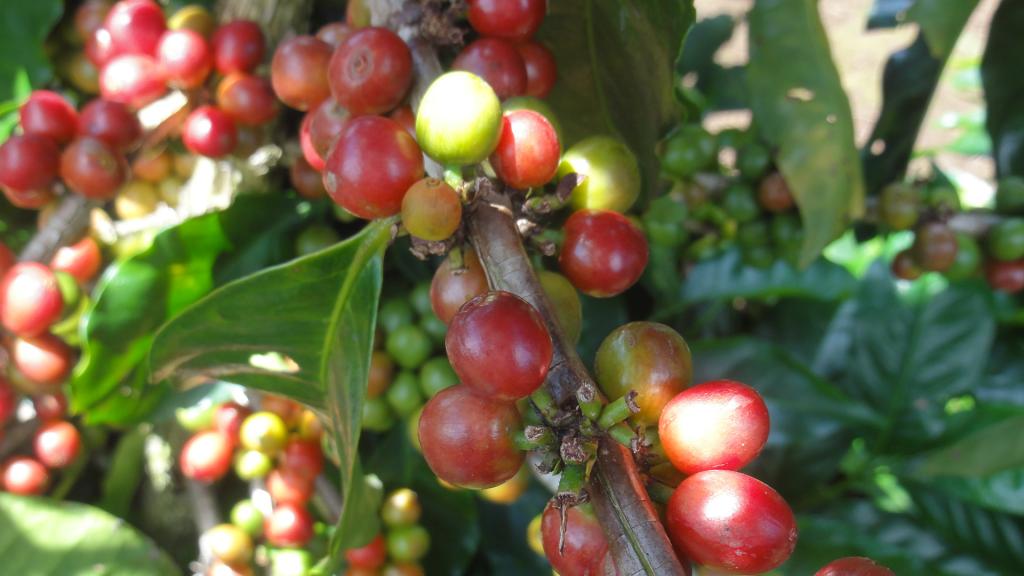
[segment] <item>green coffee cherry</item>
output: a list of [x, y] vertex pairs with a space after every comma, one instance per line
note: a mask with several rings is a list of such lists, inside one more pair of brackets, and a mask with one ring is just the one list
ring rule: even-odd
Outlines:
[[273, 468], [273, 460], [266, 454], [257, 450], [244, 450], [237, 453], [234, 462], [234, 469], [237, 476], [244, 481], [248, 481], [267, 476]]
[[430, 298], [430, 282], [421, 282], [414, 287], [410, 293], [409, 300], [416, 313], [422, 318], [433, 314]]
[[410, 526], [416, 524], [420, 519], [422, 510], [416, 493], [408, 488], [401, 488], [388, 495], [381, 508], [381, 517], [385, 525], [392, 527]]
[[755, 181], [762, 176], [767, 169], [771, 162], [771, 155], [768, 149], [760, 143], [752, 142], [737, 150], [736, 168], [744, 179], [751, 181]]
[[987, 245], [989, 253], [994, 259], [1002, 261], [1011, 261], [1024, 258], [1024, 218], [1007, 218], [997, 224], [989, 231]]
[[749, 185], [738, 183], [730, 186], [724, 191], [722, 201], [722, 207], [728, 215], [740, 223], [745, 223], [755, 220], [760, 214], [761, 210], [756, 198], [755, 192]]
[[424, 398], [420, 391], [418, 378], [412, 373], [403, 371], [396, 376], [385, 394], [388, 403], [394, 413], [403, 418], [408, 417], [424, 404]]
[[419, 372], [419, 381], [420, 389], [424, 396], [431, 398], [444, 389], [458, 384], [458, 379], [446, 356], [438, 356], [431, 359], [424, 363]]
[[378, 314], [378, 323], [384, 329], [385, 333], [390, 334], [402, 326], [411, 325], [414, 320], [414, 311], [412, 306], [405, 299], [399, 298], [390, 298], [382, 302]]
[[368, 398], [364, 400], [362, 415], [362, 426], [364, 429], [376, 432], [382, 432], [390, 429], [394, 422], [394, 416], [387, 401], [384, 397], [377, 397], [375, 398]]
[[398, 365], [407, 369], [413, 369], [417, 368], [430, 357], [433, 347], [430, 337], [418, 325], [410, 324], [399, 327], [388, 334], [385, 347], [387, 352]]
[[982, 259], [981, 250], [976, 240], [969, 235], [962, 233], [956, 233], [957, 248], [955, 258], [953, 264], [944, 273], [946, 277], [953, 281], [966, 279], [975, 275], [981, 267]]
[[479, 163], [488, 157], [497, 145], [502, 124], [502, 113], [500, 101], [490, 86], [480, 77], [464, 71], [453, 71], [438, 77], [429, 87], [420, 102], [416, 118], [416, 128], [417, 140], [423, 151], [443, 165], [467, 165]]
[[259, 538], [263, 532], [263, 528], [264, 516], [251, 500], [247, 499], [238, 502], [231, 508], [230, 517], [232, 523], [253, 538]]
[[688, 215], [689, 211], [686, 204], [680, 197], [670, 194], [653, 200], [642, 218], [643, 226], [651, 243], [669, 248], [678, 247], [685, 243], [687, 238], [687, 232], [683, 225]]
[[1010, 176], [1000, 180], [998, 184], [995, 198], [996, 210], [1001, 213], [1008, 214], [1020, 214], [1024, 213], [1024, 178], [1016, 176]]
[[311, 225], [301, 232], [296, 239], [295, 246], [296, 255], [302, 256], [317, 252], [332, 246], [341, 240], [341, 236], [332, 228], [322, 225]]
[[671, 135], [665, 143], [661, 158], [662, 170], [671, 176], [682, 179], [690, 178], [698, 172], [709, 168], [717, 159], [717, 139], [701, 126], [697, 124], [682, 125], [676, 132]]
[[430, 536], [426, 529], [419, 525], [396, 527], [387, 534], [386, 541], [389, 557], [399, 562], [415, 562], [425, 556], [430, 547]]
[[579, 174], [585, 177], [584, 181], [574, 190], [571, 199], [572, 206], [577, 209], [585, 208], [611, 210], [624, 213], [634, 204], [640, 194], [641, 180], [637, 159], [629, 148], [620, 140], [607, 136], [594, 136], [583, 140], [570, 147], [564, 154], [557, 173], [559, 179], [571, 173]]

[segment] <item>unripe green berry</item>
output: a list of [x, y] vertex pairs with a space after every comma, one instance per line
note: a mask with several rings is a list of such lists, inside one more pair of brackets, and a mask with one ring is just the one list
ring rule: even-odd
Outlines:
[[413, 369], [417, 368], [430, 357], [433, 347], [429, 336], [417, 325], [410, 324], [399, 327], [388, 334], [386, 342], [386, 351], [399, 366], [408, 369]]
[[579, 174], [585, 177], [584, 181], [573, 191], [571, 199], [572, 206], [576, 209], [586, 208], [611, 210], [624, 213], [634, 204], [640, 194], [641, 182], [639, 166], [633, 153], [622, 141], [609, 136], [592, 136], [577, 143], [564, 152], [556, 177], [560, 179], [571, 173]]
[[499, 99], [487, 82], [475, 75], [464, 71], [453, 71], [438, 77], [429, 87], [420, 102], [416, 118], [416, 128], [417, 140], [423, 151], [443, 165], [467, 165], [479, 163], [488, 157], [497, 145], [502, 123], [502, 112]]

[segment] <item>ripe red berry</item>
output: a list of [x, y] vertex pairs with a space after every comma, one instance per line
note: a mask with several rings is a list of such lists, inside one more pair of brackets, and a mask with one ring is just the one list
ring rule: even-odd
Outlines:
[[142, 129], [138, 119], [126, 106], [118, 102], [102, 99], [95, 99], [85, 106], [81, 112], [80, 123], [81, 134], [98, 138], [121, 151], [126, 151], [137, 145], [142, 135]]
[[349, 36], [356, 31], [344, 22], [339, 21], [326, 24], [319, 29], [316, 34], [316, 38], [328, 44], [332, 49], [336, 49]]
[[389, 117], [397, 122], [405, 128], [413, 138], [416, 138], [416, 132], [415, 125], [416, 117], [410, 106], [401, 106], [395, 109], [389, 116]]
[[96, 31], [102, 27], [105, 19], [111, 8], [111, 4], [106, 0], [87, 0], [79, 5], [75, 12], [73, 20], [74, 27], [80, 39], [85, 40], [91, 37]]
[[528, 41], [517, 44], [516, 48], [524, 62], [527, 78], [526, 95], [541, 98], [545, 98], [555, 85], [557, 78], [557, 63], [552, 53], [543, 45], [534, 41]]
[[331, 90], [336, 100], [354, 115], [379, 114], [389, 111], [399, 104], [411, 85], [412, 79], [412, 57], [407, 45], [397, 34], [385, 28], [373, 27], [359, 30], [347, 38], [334, 53], [330, 60], [328, 75]]
[[277, 97], [289, 107], [303, 111], [311, 109], [330, 97], [331, 93], [328, 78], [328, 67], [333, 51], [332, 46], [317, 37], [301, 35], [285, 41], [278, 46], [273, 57], [271, 67], [271, 81]]
[[1024, 260], [1008, 261], [1001, 261], [993, 260], [986, 263], [985, 268], [985, 277], [992, 289], [1010, 294], [1014, 294], [1024, 291]]
[[98, 243], [90, 236], [86, 236], [79, 241], [72, 245], [59, 248], [54, 255], [50, 263], [51, 270], [68, 273], [81, 284], [86, 284], [96, 277], [102, 264], [102, 255]]
[[252, 410], [235, 402], [226, 402], [216, 407], [213, 417], [215, 429], [223, 434], [234, 443], [238, 442], [239, 431], [243, 422], [252, 412]]
[[430, 290], [430, 297], [432, 310], [445, 324], [449, 324], [463, 304], [480, 295], [485, 294], [488, 290], [488, 284], [485, 272], [474, 250], [467, 246], [462, 252], [462, 258], [461, 267], [457, 267], [450, 256], [443, 261], [434, 274]]
[[60, 174], [66, 185], [73, 191], [88, 198], [97, 199], [111, 199], [125, 181], [128, 169], [125, 157], [104, 141], [94, 137], [84, 136], [73, 141], [62, 153], [60, 161]]
[[524, 455], [515, 445], [512, 437], [523, 425], [514, 404], [481, 396], [467, 386], [457, 385], [443, 390], [427, 402], [421, 414], [418, 427], [418, 435], [424, 456], [432, 471], [441, 479], [452, 484], [468, 488], [487, 488], [503, 483], [514, 476], [523, 463]]
[[265, 40], [261, 29], [255, 22], [244, 20], [237, 20], [219, 26], [214, 33], [211, 42], [215, 67], [221, 74], [226, 75], [235, 72], [250, 72], [262, 61], [265, 49]]
[[499, 38], [488, 38], [479, 39], [468, 45], [461, 51], [452, 64], [452, 69], [470, 72], [484, 79], [491, 87], [501, 100], [525, 94], [527, 85], [527, 75], [525, 63], [512, 42]]
[[55, 194], [52, 186], [43, 189], [24, 191], [20, 191], [5, 187], [1, 187], [4, 195], [12, 205], [22, 209], [35, 210], [43, 208], [51, 202], [54, 198]]
[[678, 470], [689, 475], [700, 471], [714, 469], [739, 470], [755, 458], [767, 441], [770, 425], [768, 410], [761, 396], [751, 387], [728, 379], [699, 384], [681, 392], [666, 405], [659, 421], [659, 437], [669, 459]]
[[525, 189], [542, 186], [551, 180], [557, 172], [561, 152], [557, 134], [548, 120], [542, 115], [531, 110], [521, 109], [505, 113], [503, 117], [503, 126], [497, 147], [491, 156], [490, 161], [496, 173], [508, 186], [518, 189]]
[[452, 236], [460, 226], [462, 215], [462, 206], [460, 196], [452, 187], [442, 180], [428, 177], [416, 182], [406, 193], [402, 202], [402, 224], [412, 236], [429, 241], [443, 241]]
[[231, 153], [236, 147], [238, 140], [238, 133], [234, 122], [225, 112], [213, 106], [206, 105], [198, 108], [191, 112], [184, 122], [182, 133], [182, 141], [191, 152], [213, 158], [218, 158]]
[[562, 576], [593, 576], [605, 573], [603, 568], [607, 560], [608, 542], [600, 525], [587, 504], [566, 509], [564, 537], [562, 530], [562, 513], [553, 505], [549, 504], [544, 510], [541, 523], [541, 537], [545, 554], [554, 569]]
[[60, 317], [63, 307], [63, 301], [57, 280], [52, 271], [44, 265], [32, 262], [23, 262], [12, 266], [0, 283], [0, 319], [5, 328], [18, 336], [31, 337], [45, 333]]
[[0, 280], [17, 262], [17, 257], [6, 244], [0, 241]]
[[845, 557], [833, 561], [828, 564], [815, 573], [815, 576], [895, 576], [895, 572], [884, 566], [878, 564], [869, 558], [863, 557]]
[[623, 215], [609, 210], [585, 210], [574, 212], [564, 225], [565, 240], [559, 259], [561, 270], [578, 290], [595, 297], [610, 297], [625, 291], [640, 278], [648, 262], [648, 243], [642, 232]]
[[326, 190], [324, 187], [321, 173], [314, 169], [305, 158], [303, 155], [295, 159], [290, 168], [290, 180], [292, 185], [301, 197], [312, 200], [317, 200], [326, 197]]
[[122, 103], [138, 109], [160, 97], [166, 90], [166, 85], [159, 66], [153, 57], [136, 54], [128, 54], [115, 57], [105, 64], [100, 72], [99, 82], [101, 95], [106, 99]]
[[517, 40], [526, 39], [532, 36], [540, 26], [545, 16], [547, 8], [547, 0], [470, 0], [469, 5], [468, 18], [473, 28], [481, 35], [499, 37]]
[[14, 366], [23, 376], [33, 383], [48, 388], [61, 384], [66, 380], [73, 366], [73, 353], [71, 348], [61, 339], [51, 334], [43, 334], [35, 337], [16, 339], [11, 346], [11, 355]]
[[59, 144], [65, 144], [75, 137], [78, 129], [78, 113], [70, 103], [61, 95], [51, 91], [43, 90], [38, 90], [33, 92], [19, 110], [20, 124], [24, 133], [48, 137]]
[[166, 23], [161, 7], [151, 0], [121, 0], [114, 5], [107, 14], [103, 27], [109, 32], [113, 48], [116, 54], [131, 54], [154, 55], [161, 36], [166, 28]]
[[415, 140], [399, 125], [391, 119], [377, 116], [365, 116], [352, 119], [327, 159], [324, 175], [324, 183], [328, 193], [335, 202], [356, 216], [367, 219], [379, 218], [397, 214], [406, 191], [424, 175], [423, 155]]
[[349, 112], [339, 105], [332, 99], [327, 99], [317, 106], [307, 115], [309, 139], [316, 153], [322, 158], [326, 159], [343, 132], [350, 117]]
[[510, 292], [495, 291], [477, 297], [463, 305], [450, 324], [445, 341], [445, 347], [450, 361], [461, 382], [477, 392], [497, 399], [514, 400], [528, 396], [544, 383], [552, 357], [553, 345], [543, 319], [531, 305]]
[[0, 147], [0, 185], [16, 191], [30, 191], [47, 189], [57, 176], [59, 163], [60, 151], [55, 142], [49, 137], [33, 134], [12, 135]]
[[54, 421], [42, 425], [35, 434], [33, 444], [34, 452], [39, 461], [43, 463], [47, 468], [54, 469], [65, 468], [73, 462], [79, 453], [81, 444], [79, 432], [74, 425], [66, 421]]
[[15, 414], [18, 404], [18, 395], [12, 387], [7, 379], [0, 375], [0, 429]]
[[279, 467], [268, 474], [266, 480], [266, 487], [275, 504], [291, 504], [299, 506], [305, 505], [311, 498], [313, 494], [315, 477], [309, 477], [292, 470]]
[[62, 392], [58, 392], [46, 393], [37, 395], [32, 398], [33, 405], [35, 410], [36, 416], [41, 422], [46, 422], [63, 419], [67, 415], [68, 403], [65, 396]]
[[0, 470], [0, 489], [19, 495], [39, 495], [45, 492], [49, 481], [49, 475], [42, 463], [30, 457], [18, 456], [7, 459]]
[[362, 569], [375, 572], [383, 566], [387, 559], [387, 550], [385, 541], [382, 535], [377, 535], [370, 543], [358, 548], [349, 549], [345, 553], [345, 558], [351, 568]]
[[323, 469], [324, 461], [323, 454], [319, 442], [306, 440], [298, 438], [292, 438], [287, 443], [279, 458], [279, 465], [281, 469], [313, 481]]
[[213, 482], [223, 477], [231, 467], [233, 444], [229, 438], [220, 432], [211, 430], [199, 432], [192, 436], [184, 445], [180, 454], [179, 461], [182, 472], [186, 477], [202, 482]]
[[168, 85], [178, 88], [190, 89], [199, 87], [204, 83], [213, 67], [213, 57], [209, 46], [205, 38], [195, 31], [187, 29], [179, 29], [165, 32], [161, 38], [157, 50], [157, 60], [162, 74]]
[[223, 78], [218, 85], [216, 93], [217, 106], [232, 120], [239, 125], [261, 125], [270, 122], [278, 113], [277, 102], [272, 89], [268, 81], [261, 77], [245, 73], [234, 73]]
[[778, 213], [787, 211], [793, 207], [794, 203], [794, 198], [782, 174], [774, 172], [764, 178], [758, 185], [758, 201], [763, 208], [769, 212]]
[[118, 54], [113, 45], [110, 33], [106, 28], [102, 27], [95, 31], [95, 33], [86, 40], [85, 49], [85, 54], [88, 59], [97, 69], [101, 68], [114, 57]]
[[914, 258], [913, 252], [909, 248], [903, 250], [896, 254], [891, 264], [891, 271], [896, 278], [910, 281], [915, 280], [923, 274], [923, 271]]
[[738, 472], [723, 470], [709, 470], [687, 477], [676, 489], [668, 503], [666, 514], [669, 535], [674, 545], [682, 550], [696, 563], [738, 574], [758, 574], [772, 570], [783, 563], [791, 555], [797, 539], [797, 528], [792, 511], [780, 495], [767, 485], [754, 478]]
[[303, 507], [291, 504], [276, 505], [273, 512], [265, 521], [264, 532], [268, 542], [273, 546], [286, 547], [302, 547], [313, 537], [313, 521], [310, 515]]

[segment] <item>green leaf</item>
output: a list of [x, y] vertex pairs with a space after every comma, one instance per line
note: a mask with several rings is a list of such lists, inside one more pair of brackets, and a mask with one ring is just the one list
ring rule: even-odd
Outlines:
[[849, 218], [862, 215], [864, 190], [859, 159], [855, 147], [850, 105], [843, 90], [819, 16], [816, 0], [760, 0], [749, 13], [750, 33], [750, 59], [747, 76], [750, 88], [754, 118], [758, 131], [776, 150], [776, 161], [795, 198], [804, 224], [805, 236], [800, 259], [803, 265], [810, 264], [827, 244], [842, 233]]
[[17, 78], [20, 73], [26, 72], [33, 86], [42, 86], [52, 78], [52, 72], [49, 60], [44, 51], [44, 42], [50, 31], [60, 18], [64, 8], [62, 0], [33, 0], [29, 1], [6, 2], [4, 6], [4, 16], [0, 21], [0, 54], [4, 55], [0, 60], [0, 101], [8, 100], [16, 95]]
[[1020, 104], [1024, 97], [1024, 76], [1020, 72], [1019, 54], [1024, 53], [1024, 36], [1020, 32], [1024, 27], [1024, 3], [1011, 0], [1004, 0], [994, 14], [982, 63], [982, 75], [987, 107], [987, 126], [993, 142], [993, 155], [999, 176], [1024, 173], [1024, 140], [1020, 135], [1024, 129], [1024, 108]]
[[549, 11], [537, 37], [555, 53], [560, 72], [558, 82], [548, 98], [561, 120], [566, 139], [563, 148], [589, 135], [608, 134], [623, 138], [638, 157], [647, 190], [652, 190], [658, 179], [658, 161], [655, 155], [655, 145], [665, 128], [678, 117], [678, 106], [674, 94], [674, 65], [680, 52], [684, 36], [695, 20], [692, 0], [646, 0], [642, 2], [622, 2], [618, 0], [561, 0], [549, 3]]
[[701, 73], [715, 65], [714, 60], [714, 54], [733, 36], [734, 26], [733, 18], [727, 14], [721, 14], [714, 17], [702, 19], [693, 25], [686, 37], [683, 50], [678, 63], [679, 72], [684, 75], [690, 72]]
[[999, 472], [986, 477], [941, 476], [927, 479], [930, 485], [953, 498], [994, 511], [1024, 516], [1024, 467]]
[[94, 507], [72, 502], [57, 502], [42, 498], [23, 497], [0, 492], [0, 554], [3, 558], [3, 572], [10, 574], [32, 574], [148, 576], [181, 574], [179, 569], [155, 544], [140, 534], [121, 519]]
[[111, 457], [111, 463], [102, 484], [103, 494], [99, 506], [111, 514], [121, 517], [127, 516], [131, 508], [131, 504], [140, 485], [142, 478], [144, 463], [144, 450], [146, 434], [141, 428], [136, 428], [124, 434], [119, 441]]
[[929, 455], [922, 463], [917, 473], [923, 476], [948, 476], [981, 477], [1016, 468], [1024, 468], [1024, 435], [1020, 434], [1024, 427], [1024, 415], [1011, 417], [977, 431], [944, 448]]
[[917, 0], [907, 13], [909, 19], [919, 24], [922, 33], [926, 39], [933, 56], [943, 61], [952, 51], [968, 18], [978, 4], [978, 0], [959, 0], [955, 2], [951, 2], [940, 0]]

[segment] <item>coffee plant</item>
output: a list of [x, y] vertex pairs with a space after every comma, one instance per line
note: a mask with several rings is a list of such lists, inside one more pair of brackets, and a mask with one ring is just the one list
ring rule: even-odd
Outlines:
[[[1024, 87], [1016, 58], [1024, 49], [1024, 5], [1015, 0], [875, 0], [867, 27], [914, 29], [914, 42], [890, 55], [881, 75], [882, 108], [862, 150], [818, 6], [813, 0], [757, 0], [742, 18], [698, 15], [691, 0], [104, 0], [10, 2], [0, 26], [0, 546], [2, 574], [192, 574], [206, 576], [628, 575], [1011, 576], [1024, 571], [1024, 331]], [[948, 82], [983, 89], [983, 116], [961, 119], [967, 133], [951, 145], [918, 143], [934, 94]], [[988, 9], [984, 55], [965, 65], [950, 60], [969, 19]], [[968, 175], [943, 161], [947, 151], [967, 152], [994, 164], [993, 176]], [[723, 65], [715, 55], [743, 25], [749, 52], [745, 65]]]

